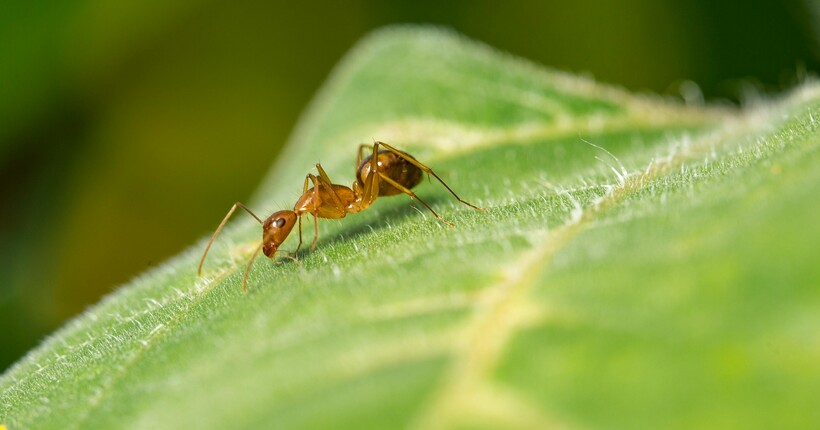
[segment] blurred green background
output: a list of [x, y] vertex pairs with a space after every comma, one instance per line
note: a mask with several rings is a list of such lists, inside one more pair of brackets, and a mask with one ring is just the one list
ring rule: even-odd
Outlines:
[[211, 232], [235, 200], [247, 200], [282, 146], [299, 115], [338, 60], [365, 33], [390, 23], [432, 23], [446, 26], [501, 49], [551, 67], [581, 73], [637, 91], [657, 92], [697, 101], [702, 96], [690, 82], [696, 82], [707, 100], [739, 101], [787, 89], [820, 66], [820, 7], [816, 1], [766, 2], [657, 1], [506, 2], [360, 1], [297, 4], [252, 0], [227, 1], [56, 1], [30, 2], [13, 0], [0, 6], [0, 174], [2, 210], [0, 217], [0, 368], [6, 368], [57, 326], [130, 278], [159, 263]]

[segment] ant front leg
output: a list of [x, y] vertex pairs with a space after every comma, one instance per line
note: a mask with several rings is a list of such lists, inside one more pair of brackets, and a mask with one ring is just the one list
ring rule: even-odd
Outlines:
[[374, 146], [374, 158], [376, 153], [376, 148], [379, 144], [397, 156], [403, 159], [436, 178], [458, 201], [476, 210], [485, 210], [484, 208], [476, 206], [460, 198], [432, 169], [420, 162], [410, 155], [399, 150], [383, 142], [377, 142]]

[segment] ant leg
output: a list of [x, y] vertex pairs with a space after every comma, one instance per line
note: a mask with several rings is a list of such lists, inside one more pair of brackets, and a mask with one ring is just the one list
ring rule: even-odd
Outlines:
[[319, 235], [319, 231], [318, 216], [314, 215], [313, 214], [314, 219], [315, 229], [314, 239], [311, 245], [311, 250], [315, 250], [316, 244], [318, 240]]
[[[326, 191], [333, 201], [333, 208], [337, 209], [339, 217], [344, 217], [346, 213], [348, 213], [346, 205], [342, 201], [334, 187], [334, 185], [329, 178], [329, 177], [322, 167], [318, 162], [315, 166], [319, 172], [320, 176], [316, 177], [314, 176], [316, 188], [321, 187]], [[322, 206], [326, 209], [331, 208], [328, 206]]]
[[[373, 203], [377, 198], [379, 194], [379, 175], [373, 174], [378, 171], [378, 142], [373, 144], [373, 150], [370, 162], [370, 174], [368, 174], [363, 185], [362, 204], [365, 208], [366, 207]], [[360, 145], [360, 153], [362, 146], [365, 145]]]
[[243, 294], [247, 294], [247, 279], [249, 275], [249, 272], [253, 262], [260, 251], [262, 250], [263, 244], [260, 244], [256, 249], [250, 259], [244, 273], [243, 280]]
[[296, 256], [296, 252], [291, 252], [281, 249], [277, 249], [273, 255], [269, 258], [273, 265], [278, 265], [282, 264], [282, 260], [277, 260], [277, 258], [285, 258], [291, 260], [297, 264], [301, 264], [300, 260]]
[[425, 202], [417, 196], [414, 192], [398, 183], [387, 176], [380, 172], [378, 174], [381, 178], [383, 180], [406, 194], [412, 198], [410, 199], [415, 199], [424, 205], [427, 209], [431, 211], [436, 218], [452, 227], [454, 227], [453, 223], [444, 219], [434, 210]]
[[[256, 249], [252, 255], [245, 270], [243, 278], [243, 294], [247, 294], [247, 281], [252, 264], [255, 259], [261, 250], [262, 250], [263, 244], [260, 244]], [[290, 259], [299, 264], [299, 260], [289, 255], [284, 256]]]
[[311, 214], [314, 218], [314, 223], [315, 227], [314, 234], [314, 239], [311, 244], [311, 250], [315, 249], [318, 239], [319, 235], [318, 216], [321, 205], [317, 204], [320, 195], [319, 190], [320, 183], [318, 178], [314, 174], [309, 174], [309, 178], [310, 178], [314, 185], [314, 209]]
[[307, 192], [310, 178], [310, 174], [307, 174], [305, 178], [303, 188], [303, 194]]
[[261, 224], [264, 222], [257, 216], [253, 212], [240, 202], [236, 202], [229, 211], [217, 228], [206, 247], [202, 257], [199, 264], [197, 272], [197, 276], [201, 276], [201, 272], [203, 264], [208, 253], [214, 241], [231, 216], [238, 207], [246, 211], [252, 216]]
[[318, 185], [316, 176], [310, 173], [305, 177], [304, 193], [307, 193], [308, 189], [308, 185], [309, 181], [312, 181], [314, 185], [313, 190], [314, 197], [313, 202], [313, 212], [318, 214], [318, 210], [321, 206], [321, 199]]
[[[284, 253], [284, 257], [294, 261], [299, 265], [300, 262], [297, 256], [298, 252], [301, 247], [303, 242], [302, 237], [302, 216], [298, 216], [299, 232], [299, 241], [296, 248], [292, 253], [290, 252], [279, 249], [275, 252], [280, 253]], [[275, 256], [270, 258], [276, 264], [275, 260]]]
[[343, 213], [345, 213], [345, 206], [342, 202], [335, 190], [333, 189], [333, 185], [327, 174], [322, 167], [320, 163], [317, 163], [315, 166], [319, 173], [319, 184], [322, 185], [331, 197], [334, 202], [334, 206], [339, 209]]
[[[315, 166], [316, 167], [319, 174], [319, 178], [325, 182], [327, 184], [332, 184], [332, 182], [327, 174], [321, 165], [321, 163], [317, 163]], [[331, 191], [333, 190], [328, 190]]]
[[296, 255], [302, 244], [302, 216], [298, 216], [299, 236], [299, 242], [295, 251], [294, 250], [294, 255]]
[[458, 201], [468, 206], [477, 210], [485, 210], [484, 208], [478, 207], [462, 199], [429, 167], [423, 164], [410, 155], [402, 152], [391, 146], [383, 142], [377, 142], [376, 145], [381, 145], [396, 155], [404, 159], [425, 172], [435, 177]]
[[362, 162], [363, 158], [363, 149], [370, 147], [370, 145], [368, 144], [360, 144], [358, 148], [357, 154], [356, 169], [356, 173], [358, 176], [358, 169]]
[[[251, 267], [252, 267], [253, 262], [263, 248], [263, 244], [260, 244], [256, 249], [252, 255], [248, 263], [244, 272], [243, 279], [243, 294], [247, 294], [247, 281]], [[290, 259], [299, 264], [299, 260], [289, 255], [285, 255], [285, 257]], [[277, 252], [281, 252], [278, 249]]]

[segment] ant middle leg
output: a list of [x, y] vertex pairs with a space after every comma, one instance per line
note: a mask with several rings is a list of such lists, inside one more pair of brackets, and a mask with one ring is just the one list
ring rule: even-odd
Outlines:
[[374, 158], [377, 153], [377, 147], [380, 145], [384, 147], [392, 153], [417, 167], [426, 173], [433, 176], [460, 202], [476, 210], [485, 210], [484, 208], [476, 206], [460, 198], [432, 169], [420, 162], [410, 155], [396, 149], [388, 144], [379, 141], [374, 144]]

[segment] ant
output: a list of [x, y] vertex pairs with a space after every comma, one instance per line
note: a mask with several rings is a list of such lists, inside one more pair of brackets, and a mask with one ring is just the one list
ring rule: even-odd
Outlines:
[[339, 219], [366, 209], [380, 196], [389, 196], [403, 193], [420, 202], [439, 220], [453, 228], [454, 224], [444, 219], [426, 203], [417, 196], [411, 189], [420, 183], [424, 172], [433, 176], [460, 202], [476, 210], [485, 210], [462, 199], [430, 168], [420, 162], [409, 154], [377, 140], [372, 147], [372, 154], [363, 159], [363, 150], [370, 145], [364, 144], [359, 146], [356, 164], [356, 179], [351, 187], [332, 183], [320, 163], [315, 165], [320, 175], [308, 174], [304, 182], [303, 193], [294, 206], [293, 210], [284, 210], [276, 212], [263, 221], [242, 203], [236, 202], [229, 211], [217, 228], [206, 247], [198, 267], [198, 275], [201, 275], [202, 267], [210, 247], [228, 220], [237, 208], [243, 209], [256, 219], [262, 226], [263, 232], [262, 242], [253, 253], [244, 272], [243, 283], [243, 293], [247, 293], [247, 280], [250, 268], [260, 250], [269, 258], [273, 259], [279, 247], [286, 239], [297, 222], [299, 226], [299, 243], [293, 254], [286, 257], [298, 262], [294, 257], [302, 244], [302, 217], [307, 214], [313, 215], [315, 227], [311, 250], [315, 249], [319, 233], [318, 218]]

